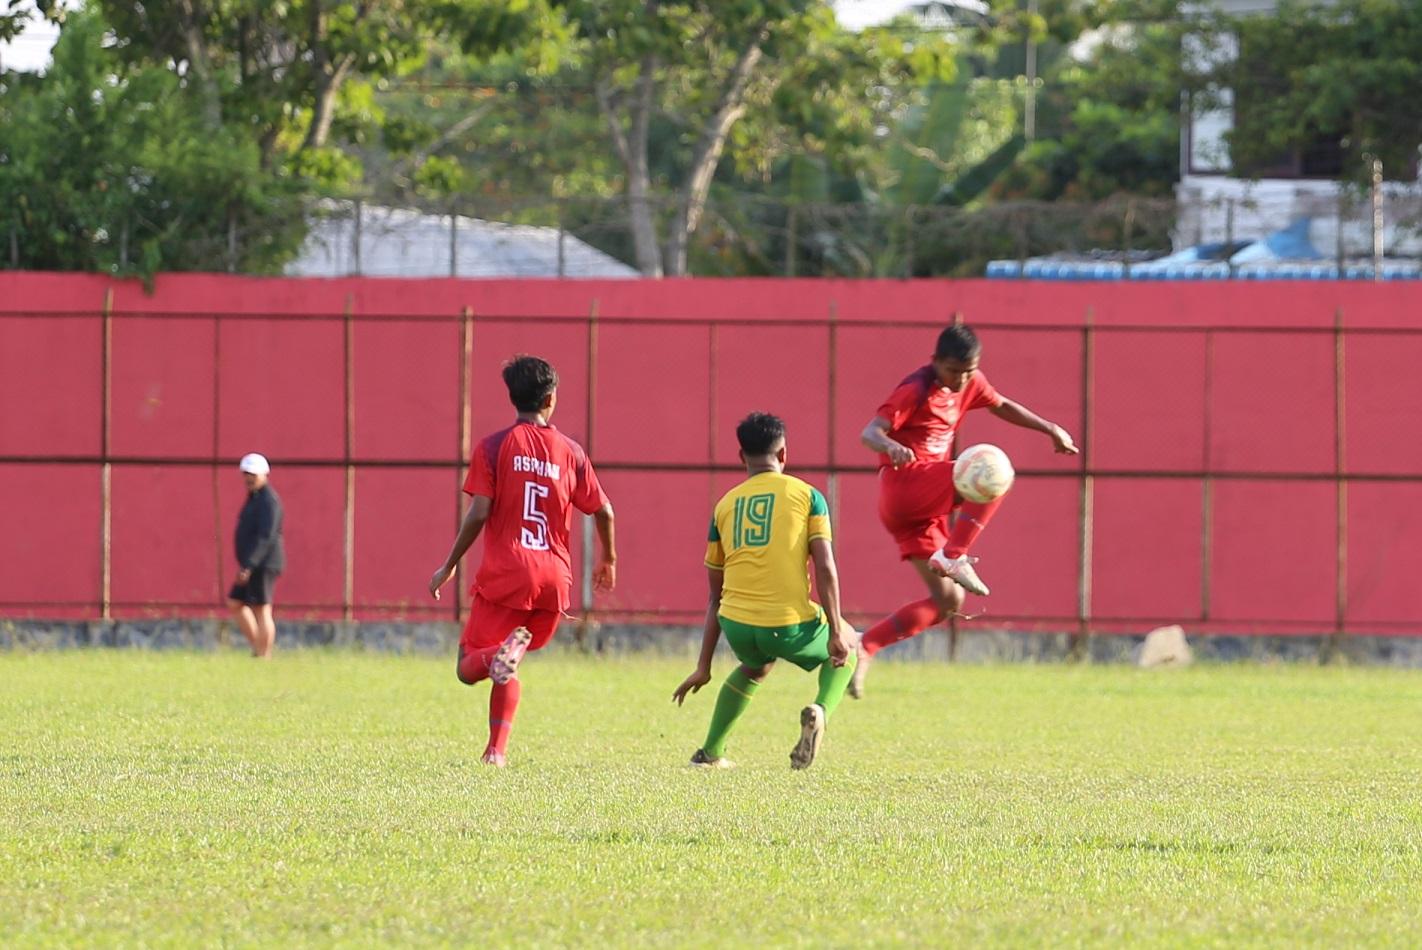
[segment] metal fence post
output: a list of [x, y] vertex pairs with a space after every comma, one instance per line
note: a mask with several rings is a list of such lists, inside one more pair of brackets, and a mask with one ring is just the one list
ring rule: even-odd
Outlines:
[[[211, 465], [214, 537], [216, 551], [215, 570], [218, 596], [222, 598], [225, 579], [223, 531], [221, 513], [221, 480], [223, 472], [220, 437], [222, 361], [221, 334], [222, 319], [220, 313], [213, 313], [213, 347], [212, 398], [213, 412]], [[218, 644], [225, 646], [227, 642], [227, 618], [224, 614], [217, 631]]]
[[1213, 410], [1214, 332], [1207, 329], [1204, 333], [1204, 368], [1202, 384], [1203, 396], [1202, 480], [1201, 563], [1201, 583], [1200, 618], [1202, 622], [1209, 622], [1212, 608], [1212, 596], [1213, 490], [1213, 454], [1212, 450]]
[[[457, 489], [462, 485], [462, 467], [470, 462], [472, 454], [472, 392], [474, 316], [472, 308], [466, 305], [460, 312], [460, 330], [459, 399], [461, 407], [455, 473], [455, 530], [458, 531], [465, 513], [463, 493]], [[453, 601], [454, 620], [458, 622], [462, 621], [464, 600], [467, 595], [462, 559], [455, 573], [456, 592]]]
[[557, 262], [556, 276], [560, 279], [566, 277], [566, 234], [564, 201], [560, 199], [556, 201], [557, 225], [557, 242], [556, 246]]
[[457, 213], [451, 212], [450, 216], [449, 235], [449, 274], [452, 278], [457, 276], [457, 237], [458, 217]]
[[903, 278], [910, 278], [914, 277], [913, 266], [915, 255], [915, 239], [916, 207], [910, 204], [905, 210], [905, 237]]
[[353, 239], [353, 275], [362, 275], [362, 261], [361, 257], [363, 202], [358, 197], [354, 202], [354, 216]]
[[1234, 241], [1234, 222], [1235, 202], [1233, 198], [1227, 198], [1226, 203], [1226, 227], [1225, 248], [1228, 264], [1228, 278], [1233, 279], [1236, 274], [1236, 266], [1233, 261], [1234, 255], [1233, 245]]
[[113, 291], [111, 286], [105, 290], [101, 323], [102, 350], [101, 411], [101, 620], [108, 621], [112, 619], [112, 520], [113, 510], [111, 444], [112, 426], [113, 336]]
[[1092, 603], [1094, 527], [1094, 478], [1091, 471], [1092, 412], [1094, 387], [1094, 307], [1088, 307], [1085, 316], [1085, 325], [1082, 331], [1083, 352], [1082, 373], [1082, 417], [1080, 455], [1083, 470], [1079, 496], [1079, 553], [1077, 603], [1077, 629], [1070, 639], [1068, 653], [1070, 659], [1080, 661], [1088, 658]]
[[1133, 199], [1128, 199], [1123, 221], [1123, 234], [1122, 238], [1123, 248], [1123, 276], [1129, 278], [1131, 273], [1131, 264], [1133, 228], [1135, 216], [1135, 205]]
[[790, 203], [788, 210], [787, 235], [785, 257], [785, 269], [787, 277], [796, 277], [798, 232], [798, 205]]
[[355, 467], [353, 461], [355, 417], [355, 384], [353, 322], [353, 295], [347, 294], [345, 303], [343, 321], [345, 426], [344, 441], [344, 473], [345, 491], [344, 514], [343, 620], [349, 623], [353, 621], [355, 536]]
[[234, 206], [229, 205], [227, 224], [227, 269], [229, 273], [235, 273], [237, 269], [237, 235], [236, 212]]
[[1383, 280], [1384, 235], [1383, 188], [1383, 167], [1380, 159], [1374, 158], [1371, 165], [1372, 237], [1373, 261], [1373, 281]]
[[1321, 659], [1328, 662], [1343, 656], [1348, 607], [1348, 485], [1346, 455], [1345, 370], [1345, 335], [1343, 310], [1340, 306], [1335, 312], [1334, 342], [1335, 372], [1335, 446], [1336, 512], [1336, 573], [1335, 628], [1324, 649]]
[[1336, 257], [1336, 279], [1342, 279], [1345, 272], [1345, 253], [1344, 226], [1346, 215], [1347, 193], [1347, 185], [1340, 185], [1337, 194], [1337, 208], [1335, 249]]
[[[588, 648], [588, 632], [597, 628], [595, 616], [595, 589], [593, 581], [594, 533], [592, 516], [585, 515], [582, 520], [582, 557], [580, 579], [582, 606], [582, 620], [577, 627], [575, 640], [584, 651]], [[599, 301], [595, 297], [589, 305], [588, 330], [586, 416], [586, 430], [584, 436], [584, 447], [588, 456], [593, 457], [595, 441], [596, 409], [596, 390], [598, 355], [598, 329]]]

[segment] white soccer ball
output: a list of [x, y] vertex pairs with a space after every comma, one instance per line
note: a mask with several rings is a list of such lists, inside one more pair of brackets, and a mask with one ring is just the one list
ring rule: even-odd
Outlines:
[[962, 451], [954, 464], [953, 477], [956, 489], [963, 498], [975, 502], [988, 502], [1000, 497], [1008, 491], [1014, 482], [1015, 474], [1008, 456], [998, 447], [986, 443], [970, 446]]

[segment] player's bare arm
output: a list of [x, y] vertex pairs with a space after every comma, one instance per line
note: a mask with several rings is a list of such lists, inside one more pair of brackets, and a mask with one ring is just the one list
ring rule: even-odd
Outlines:
[[995, 416], [1015, 425], [1043, 432], [1052, 440], [1056, 452], [1060, 454], [1076, 455], [1079, 451], [1070, 434], [1063, 427], [1044, 419], [1025, 407], [1005, 397], [1000, 405], [990, 410]]
[[702, 644], [696, 668], [673, 693], [673, 699], [678, 705], [682, 704], [687, 695], [694, 693], [711, 681], [711, 666], [715, 648], [720, 636], [719, 611], [724, 579], [723, 570], [708, 566], [708, 600]]
[[861, 443], [873, 452], [887, 454], [894, 468], [898, 468], [913, 461], [915, 456], [912, 450], [890, 438], [891, 422], [877, 415], [866, 426], [861, 434]]
[[823, 537], [810, 540], [809, 550], [814, 569], [817, 591], [830, 628], [828, 650], [832, 664], [837, 667], [843, 666], [847, 661], [852, 645], [846, 635], [847, 625], [840, 614], [840, 594], [837, 573], [831, 542]]
[[601, 557], [594, 571], [593, 580], [595, 589], [610, 591], [616, 587], [616, 558], [614, 514], [611, 504], [607, 503], [593, 515], [601, 549]]
[[440, 589], [452, 577], [459, 562], [479, 535], [488, 519], [492, 506], [492, 499], [482, 495], [474, 495], [449, 554], [442, 565], [435, 571], [430, 580], [428, 589], [435, 600], [440, 600]]

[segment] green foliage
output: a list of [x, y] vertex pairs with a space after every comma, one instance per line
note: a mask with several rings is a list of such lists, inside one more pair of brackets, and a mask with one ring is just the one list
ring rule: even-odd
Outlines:
[[7, 133], [0, 143], [0, 234], [14, 233], [19, 266], [40, 269], [71, 269], [152, 274], [158, 270], [237, 269], [262, 272], [276, 269], [294, 251], [303, 232], [299, 202], [291, 185], [264, 172], [256, 146], [227, 129], [210, 130], [199, 118], [175, 75], [167, 69], [124, 66], [102, 45], [105, 24], [93, 13], [71, 15], [55, 48], [53, 65], [44, 77], [6, 74], [0, 82], [0, 121]]
[[1039, 108], [1039, 137], [990, 189], [994, 200], [1096, 201], [1118, 194], [1167, 196], [1179, 178], [1180, 102], [1185, 83], [1180, 60], [1181, 23], [1138, 23], [1105, 31], [1084, 61], [1062, 60], [1046, 82]]
[[1286, 154], [1303, 151], [1320, 142], [1339, 144], [1344, 158], [1340, 177], [1360, 179], [1369, 174], [1364, 156], [1380, 158], [1391, 178], [1414, 179], [1422, 130], [1422, 4], [1392, 0], [1344, 0], [1326, 5], [1287, 0], [1273, 17], [1242, 17], [1225, 24], [1239, 36], [1239, 58], [1222, 68], [1220, 77], [1236, 90], [1236, 121], [1229, 139], [1232, 160], [1242, 169], [1267, 167]]
[[524, 688], [506, 770], [480, 767], [489, 688], [458, 685], [451, 658], [288, 650], [268, 665], [226, 652], [99, 650], [0, 654], [0, 721], [6, 725], [0, 829], [0, 944], [32, 946], [686, 946], [1406, 946], [1415, 932], [1421, 879], [1422, 683], [1413, 670], [1211, 665], [1153, 673], [1122, 666], [957, 666], [879, 661], [866, 700], [841, 705], [811, 771], [788, 769], [800, 708], [814, 696], [814, 676], [778, 665], [737, 727], [728, 751], [741, 768], [707, 774], [684, 765], [702, 738], [727, 660], [716, 663], [717, 682], [676, 708], [668, 700], [692, 658], [532, 656], [519, 673]]

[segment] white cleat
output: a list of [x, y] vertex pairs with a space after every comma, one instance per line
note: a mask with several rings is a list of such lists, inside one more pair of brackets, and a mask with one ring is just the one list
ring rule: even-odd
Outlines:
[[951, 559], [946, 556], [943, 551], [939, 549], [928, 560], [932, 569], [941, 576], [947, 577], [969, 592], [982, 596], [989, 596], [989, 588], [980, 580], [972, 565], [978, 560], [965, 554]]
[[496, 684], [505, 684], [516, 675], [519, 666], [523, 659], [532, 640], [532, 633], [525, 627], [520, 626], [516, 628], [506, 637], [489, 663], [489, 678]]
[[806, 769], [813, 763], [823, 739], [825, 730], [825, 710], [817, 704], [811, 704], [803, 709], [801, 715], [802, 734], [799, 741], [790, 754], [791, 768], [797, 770]]

